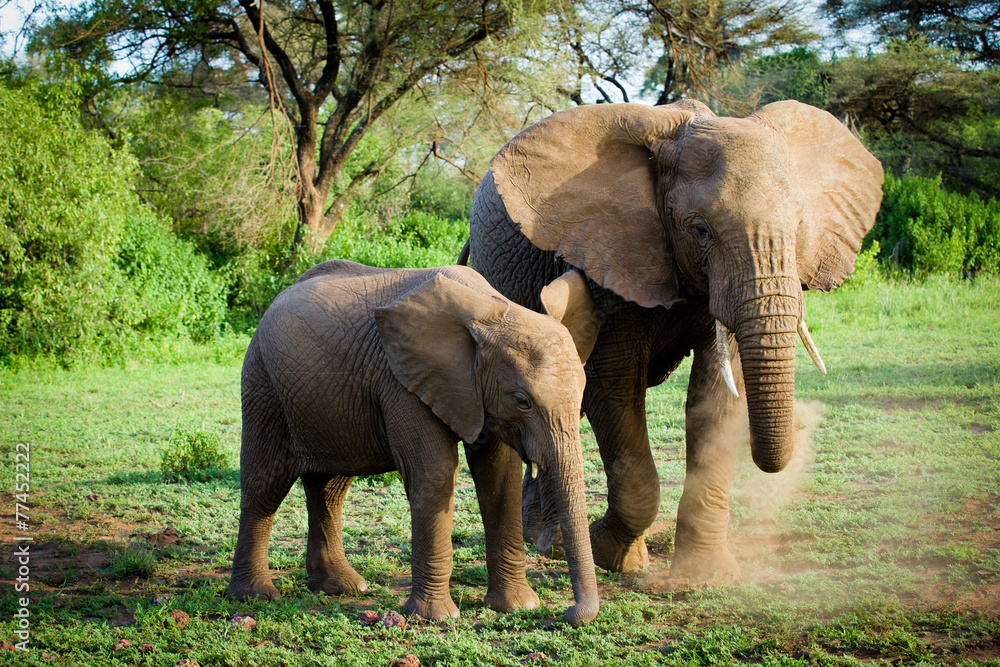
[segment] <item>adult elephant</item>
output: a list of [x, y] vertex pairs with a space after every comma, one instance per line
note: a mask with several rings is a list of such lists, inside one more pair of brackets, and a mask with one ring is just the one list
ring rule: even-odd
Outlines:
[[[697, 580], [737, 574], [739, 569], [727, 546], [730, 489], [736, 443], [715, 443], [711, 427], [741, 409], [737, 393], [746, 393], [753, 461], [764, 472], [782, 471], [792, 454], [794, 365], [797, 331], [822, 370], [804, 322], [803, 289], [831, 290], [845, 280], [881, 202], [882, 166], [835, 116], [792, 100], [769, 104], [747, 118], [718, 117], [697, 101], [655, 107], [635, 104], [586, 105], [553, 114], [515, 136], [495, 157], [472, 202], [470, 239], [471, 263], [501, 294], [538, 311], [540, 289], [570, 266], [580, 268], [590, 280], [603, 323], [589, 362], [583, 406], [596, 436], [608, 480], [608, 511], [590, 527], [596, 564], [611, 571], [628, 571], [649, 565], [644, 536], [659, 508], [659, 481], [649, 445], [645, 413], [645, 390], [664, 381], [688, 353], [694, 353], [686, 407], [686, 475], [678, 512], [672, 573]], [[525, 533], [544, 551], [562, 544], [547, 481], [524, 478]]]

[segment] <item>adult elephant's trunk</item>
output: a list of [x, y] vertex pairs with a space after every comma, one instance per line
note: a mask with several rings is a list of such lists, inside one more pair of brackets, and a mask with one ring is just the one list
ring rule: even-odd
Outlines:
[[764, 472], [779, 472], [786, 466], [793, 452], [793, 410], [795, 353], [797, 329], [801, 313], [801, 292], [795, 279], [780, 280], [777, 291], [774, 278], [759, 282], [751, 295], [746, 296], [738, 309], [734, 329], [740, 356], [747, 401], [753, 461]]
[[599, 607], [595, 569], [591, 546], [585, 499], [581, 448], [578, 431], [574, 436], [567, 436], [568, 445], [556, 449], [554, 457], [554, 468], [548, 471], [550, 478], [555, 480], [556, 502], [562, 533], [565, 552], [575, 597], [575, 604], [565, 612], [563, 618], [575, 627], [593, 620], [597, 615]]

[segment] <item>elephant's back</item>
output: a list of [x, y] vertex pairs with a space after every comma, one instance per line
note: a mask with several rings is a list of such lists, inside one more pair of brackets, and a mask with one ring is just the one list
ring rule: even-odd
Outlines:
[[470, 214], [470, 266], [476, 270], [500, 293], [523, 306], [542, 313], [540, 294], [542, 287], [562, 274], [569, 266], [557, 258], [554, 252], [541, 250], [531, 243], [508, 214], [494, 182], [492, 171], [488, 171], [482, 180], [474, 197]]
[[347, 260], [337, 259], [322, 262], [307, 270], [295, 282], [301, 283], [320, 278], [346, 279], [370, 277], [388, 271], [383, 268], [374, 267]]
[[374, 308], [391, 301], [397, 293], [400, 275], [391, 270], [373, 268], [351, 262], [334, 261], [321, 264], [309, 270], [295, 283], [280, 293], [263, 316], [254, 337], [257, 341], [262, 359], [276, 385], [289, 395], [298, 394], [304, 378], [309, 378], [309, 395], [299, 394], [297, 399], [326, 403], [357, 402], [356, 395], [367, 395], [389, 370], [380, 342], [374, 317]]

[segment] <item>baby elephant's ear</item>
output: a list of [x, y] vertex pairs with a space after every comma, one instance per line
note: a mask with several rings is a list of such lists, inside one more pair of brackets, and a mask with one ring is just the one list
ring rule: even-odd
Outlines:
[[484, 408], [476, 380], [475, 367], [477, 344], [470, 330], [473, 323], [502, 318], [510, 305], [505, 300], [479, 292], [455, 280], [437, 274], [433, 278], [403, 294], [387, 306], [375, 309], [375, 319], [381, 341], [393, 373], [403, 386], [416, 395], [467, 444], [477, 439], [484, 425]]
[[587, 281], [581, 272], [571, 269], [544, 287], [541, 292], [541, 300], [546, 313], [558, 320], [568, 329], [573, 339], [582, 362], [586, 363], [594, 347], [601, 323], [601, 319]]

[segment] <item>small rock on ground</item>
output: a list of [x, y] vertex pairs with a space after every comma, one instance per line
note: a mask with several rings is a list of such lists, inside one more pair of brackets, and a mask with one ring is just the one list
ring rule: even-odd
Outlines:
[[173, 610], [168, 614], [178, 628], [183, 628], [189, 623], [190, 619], [189, 615], [185, 612], [180, 610]]
[[379, 616], [377, 612], [370, 610], [364, 610], [358, 615], [359, 621], [362, 626], [371, 626], [379, 621]]
[[381, 615], [379, 620], [384, 627], [389, 628], [394, 627], [405, 628], [406, 624], [406, 620], [402, 615], [395, 611], [388, 611]]
[[420, 663], [418, 658], [412, 654], [408, 654], [398, 659], [392, 663], [392, 667], [419, 667]]
[[133, 614], [126, 612], [119, 615], [112, 619], [109, 623], [111, 627], [126, 627], [134, 625], [136, 624]]
[[239, 613], [233, 616], [230, 620], [231, 625], [239, 629], [252, 630], [256, 627], [256, 621], [251, 614]]

